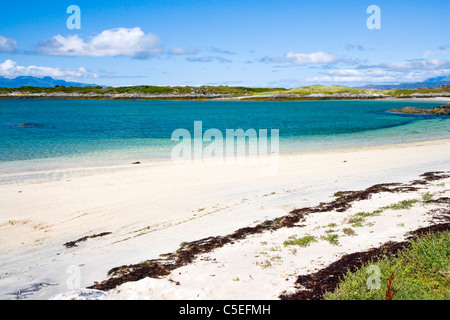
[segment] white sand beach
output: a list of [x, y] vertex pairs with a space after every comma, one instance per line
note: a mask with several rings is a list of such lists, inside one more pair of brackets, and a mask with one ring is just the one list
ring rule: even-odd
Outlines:
[[[141, 164], [103, 168], [50, 170], [46, 172], [0, 174], [0, 198], [0, 288], [0, 299], [46, 299], [72, 290], [74, 275], [79, 277], [79, 285], [83, 288], [106, 279], [108, 271], [112, 268], [158, 258], [160, 254], [176, 251], [182, 243], [219, 235], [226, 235], [242, 227], [253, 226], [266, 220], [287, 215], [293, 209], [313, 206], [332, 199], [336, 191], [361, 190], [376, 184], [393, 182], [408, 183], [428, 171], [450, 171], [450, 139], [291, 155], [280, 155], [278, 170], [274, 175], [261, 175], [261, 167], [249, 164], [217, 165], [176, 165], [170, 162]], [[353, 227], [357, 235], [347, 236], [342, 232], [346, 219], [357, 212], [370, 211], [406, 199], [420, 199], [425, 192], [449, 197], [450, 179], [444, 179], [415, 192], [401, 193], [380, 193], [368, 200], [360, 201], [347, 211], [311, 214], [301, 223], [302, 227], [286, 228], [247, 237], [201, 256], [193, 263], [178, 269], [163, 279], [147, 279], [125, 284], [108, 293], [108, 299], [276, 299], [282, 293], [293, 289], [296, 276], [314, 271], [336, 260], [344, 254], [369, 249], [387, 241], [402, 241], [407, 232], [432, 223], [428, 211], [438, 205], [425, 206], [418, 204], [409, 210], [387, 211], [378, 216], [370, 217], [364, 227]], [[284, 240], [309, 234], [319, 238], [333, 228], [339, 236], [339, 246], [321, 240], [305, 248], [283, 247]], [[63, 244], [87, 237], [69, 249]]]

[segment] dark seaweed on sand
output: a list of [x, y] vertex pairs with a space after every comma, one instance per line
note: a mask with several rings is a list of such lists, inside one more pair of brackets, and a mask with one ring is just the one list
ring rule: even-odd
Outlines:
[[[263, 222], [255, 226], [242, 228], [226, 236], [216, 236], [181, 244], [179, 249], [175, 252], [161, 255], [159, 259], [148, 260], [138, 264], [122, 266], [114, 268], [108, 272], [109, 278], [100, 283], [96, 283], [88, 288], [108, 291], [126, 282], [135, 281], [148, 277], [155, 278], [166, 276], [176, 269], [191, 263], [201, 254], [210, 252], [215, 249], [245, 238], [250, 235], [277, 230], [281, 228], [291, 228], [304, 221], [307, 215], [311, 213], [335, 211], [343, 212], [350, 208], [354, 202], [369, 199], [372, 195], [383, 192], [395, 193], [400, 192], [410, 192], [420, 190], [418, 186], [424, 186], [431, 182], [450, 177], [448, 172], [440, 171], [436, 172], [428, 172], [421, 175], [421, 179], [415, 180], [407, 184], [395, 183], [378, 184], [361, 191], [344, 191], [335, 193], [336, 200], [321, 203], [314, 207], [308, 207], [292, 210], [288, 215]], [[346, 258], [351, 266], [353, 260], [362, 263], [372, 255], [376, 257], [376, 253], [368, 253], [366, 258], [364, 253], [358, 253]], [[396, 252], [405, 244], [386, 244], [384, 248], [374, 250], [380, 250]], [[330, 278], [340, 279], [336, 276], [329, 277], [323, 276], [325, 282], [324, 289], [332, 287], [335, 280]], [[315, 291], [304, 298], [311, 299], [320, 298], [323, 293]], [[282, 299], [297, 299], [293, 296], [283, 296]], [[301, 293], [296, 298], [302, 298], [305, 293]], [[348, 270], [342, 266], [340, 270]]]

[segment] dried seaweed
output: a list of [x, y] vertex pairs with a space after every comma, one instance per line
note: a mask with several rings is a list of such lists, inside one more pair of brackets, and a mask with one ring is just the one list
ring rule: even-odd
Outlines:
[[172, 253], [162, 254], [160, 259], [155, 259], [142, 262], [142, 263], [114, 268], [108, 272], [109, 278], [100, 283], [96, 283], [88, 288], [108, 291], [126, 282], [139, 280], [147, 277], [156, 278], [168, 275], [171, 271], [193, 262], [196, 257], [201, 254], [210, 252], [215, 249], [245, 238], [250, 235], [259, 234], [268, 231], [273, 231], [283, 228], [299, 227], [298, 223], [303, 222], [310, 213], [327, 212], [332, 211], [343, 212], [350, 208], [354, 202], [369, 199], [374, 194], [385, 192], [393, 193], [402, 192], [411, 192], [420, 189], [415, 185], [425, 185], [430, 182], [450, 177], [450, 174], [443, 172], [428, 172], [421, 175], [422, 180], [415, 180], [408, 184], [394, 183], [378, 184], [361, 191], [342, 191], [335, 194], [336, 199], [332, 201], [320, 204], [314, 207], [308, 207], [292, 210], [288, 215], [265, 221], [255, 226], [242, 228], [228, 235], [211, 237], [187, 243], [182, 243], [177, 251]]
[[[428, 234], [441, 232], [450, 230], [450, 224], [448, 222], [421, 228], [409, 233], [407, 241], [399, 242], [388, 242], [379, 247], [367, 251], [354, 253], [346, 255], [337, 261], [331, 264], [327, 267], [318, 271], [318, 272], [306, 275], [302, 275], [297, 278], [296, 284], [302, 288], [291, 294], [283, 294], [278, 297], [282, 300], [322, 300], [325, 293], [334, 291], [342, 280], [347, 272], [355, 272], [364, 265], [370, 263], [374, 263], [380, 259], [388, 256], [392, 257], [396, 257], [399, 252], [405, 249], [410, 248], [411, 244], [411, 240], [417, 237], [422, 237]], [[390, 297], [394, 294], [390, 291]]]
[[70, 241], [63, 244], [66, 248], [70, 248], [77, 247], [78, 245], [78, 243], [86, 241], [89, 239], [93, 238], [102, 237], [111, 234], [111, 232], [103, 232], [103, 233], [87, 236], [86, 236], [74, 241]]

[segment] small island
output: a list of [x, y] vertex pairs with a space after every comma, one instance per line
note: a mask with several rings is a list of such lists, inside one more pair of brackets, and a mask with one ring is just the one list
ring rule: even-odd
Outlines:
[[424, 109], [420, 108], [410, 107], [409, 106], [401, 109], [392, 109], [388, 111], [399, 113], [412, 114], [418, 114], [439, 115], [450, 115], [450, 103], [448, 103], [442, 106], [429, 109]]

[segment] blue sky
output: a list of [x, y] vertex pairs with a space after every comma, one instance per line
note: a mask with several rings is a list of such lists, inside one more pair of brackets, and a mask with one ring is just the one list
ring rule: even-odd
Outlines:
[[[421, 81], [427, 78], [450, 74], [450, 4], [448, 0], [419, 1], [407, 0], [388, 1], [374, 0], [327, 1], [321, 0], [241, 0], [218, 1], [210, 0], [120, 1], [73, 1], [20, 1], [4, 3], [0, 12], [0, 75], [9, 78], [23, 75], [50, 76], [60, 79], [113, 86], [136, 85], [223, 85], [286, 87], [294, 87], [311, 84], [339, 84], [355, 86], [371, 83], [392, 83]], [[81, 29], [68, 29], [66, 23], [70, 15], [66, 12], [69, 5], [77, 5], [81, 10]], [[366, 11], [371, 4], [380, 7], [381, 29], [369, 29], [366, 24], [371, 14]]]

